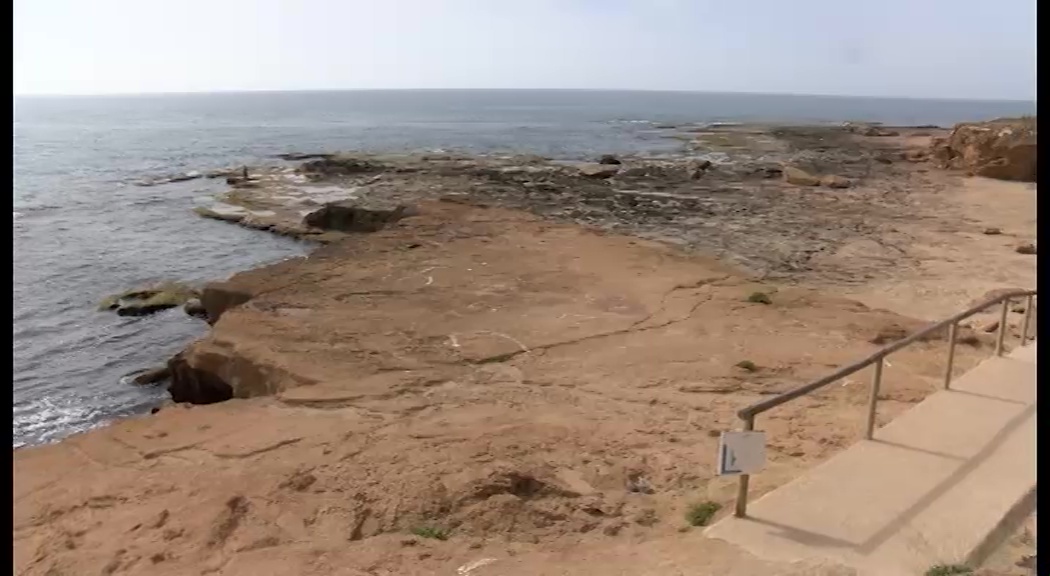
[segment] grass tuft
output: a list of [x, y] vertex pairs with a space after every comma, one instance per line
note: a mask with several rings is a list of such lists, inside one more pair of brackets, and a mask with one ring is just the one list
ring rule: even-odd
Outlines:
[[969, 575], [973, 574], [973, 569], [967, 566], [958, 564], [939, 564], [931, 567], [925, 572], [925, 576], [941, 576], [964, 575]]
[[754, 372], [758, 370], [758, 366], [753, 362], [749, 360], [745, 360], [738, 362], [735, 366], [749, 372]]
[[694, 504], [686, 511], [686, 519], [690, 526], [706, 526], [716, 513], [720, 510], [722, 506], [716, 502], [706, 501], [705, 502]]
[[769, 305], [773, 303], [769, 295], [763, 292], [753, 292], [747, 299], [748, 302], [753, 303]]
[[430, 526], [423, 527], [412, 528], [411, 533], [422, 538], [434, 539], [444, 541], [448, 539], [449, 535], [447, 531], [441, 528]]

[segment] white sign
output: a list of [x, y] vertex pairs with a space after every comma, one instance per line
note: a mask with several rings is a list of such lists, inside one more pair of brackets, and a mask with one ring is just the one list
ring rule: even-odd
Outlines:
[[718, 475], [732, 475], [751, 474], [759, 471], [764, 468], [766, 456], [766, 446], [765, 433], [758, 431], [728, 431], [722, 433], [720, 437], [717, 470]]

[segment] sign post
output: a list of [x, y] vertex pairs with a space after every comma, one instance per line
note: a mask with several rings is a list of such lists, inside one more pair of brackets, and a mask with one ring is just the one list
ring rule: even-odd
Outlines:
[[731, 476], [748, 475], [759, 471], [764, 468], [766, 457], [766, 446], [765, 433], [760, 431], [724, 431], [720, 437], [717, 465], [717, 474], [721, 476]]

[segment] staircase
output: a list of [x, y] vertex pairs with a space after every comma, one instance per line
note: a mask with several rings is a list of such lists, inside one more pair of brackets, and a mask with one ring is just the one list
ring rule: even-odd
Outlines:
[[729, 517], [707, 529], [708, 536], [728, 541], [762, 558], [783, 563], [801, 560], [835, 563], [855, 568], [859, 574], [917, 576], [936, 564], [979, 563], [1034, 509], [1036, 474], [1036, 344], [1032, 342], [1004, 356], [993, 356], [951, 383], [950, 389], [938, 391], [871, 435], [800, 477], [750, 503], [743, 517]]

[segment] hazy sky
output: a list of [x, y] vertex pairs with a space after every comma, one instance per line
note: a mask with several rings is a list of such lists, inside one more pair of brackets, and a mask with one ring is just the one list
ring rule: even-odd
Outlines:
[[14, 92], [68, 94], [257, 90], [396, 88], [568, 88], [730, 91], [926, 97], [1029, 99], [1035, 98], [1035, 0], [223, 0], [14, 0]]

